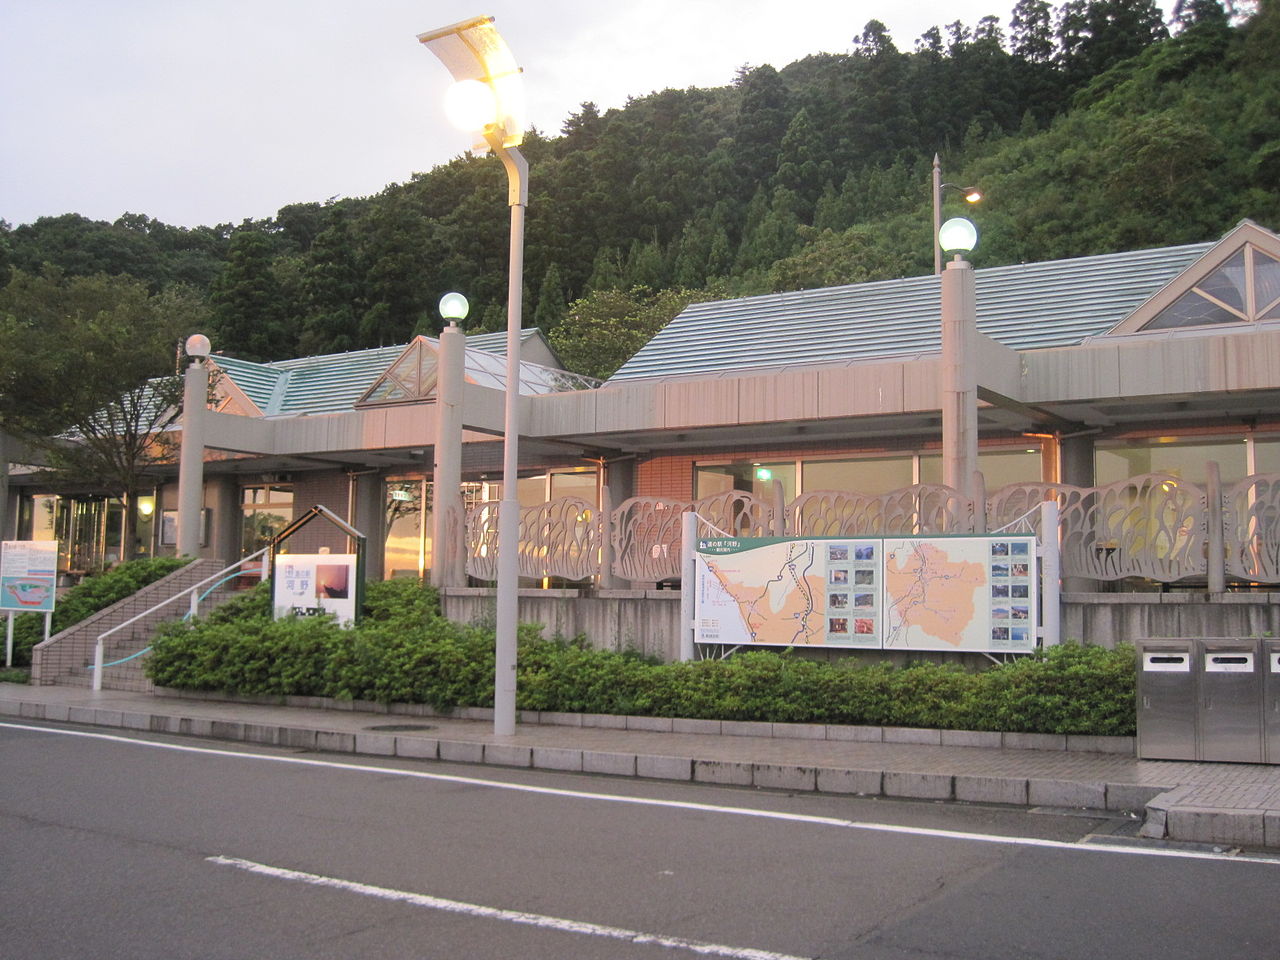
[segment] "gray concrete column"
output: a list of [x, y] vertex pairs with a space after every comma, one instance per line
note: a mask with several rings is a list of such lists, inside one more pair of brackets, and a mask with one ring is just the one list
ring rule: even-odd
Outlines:
[[214, 476], [209, 479], [203, 500], [211, 515], [211, 527], [209, 534], [208, 556], [230, 563], [234, 562], [240, 557], [243, 517], [239, 484], [232, 476]]
[[[1075, 486], [1089, 488], [1095, 486], [1094, 441], [1093, 434], [1059, 439], [1059, 464], [1061, 482]], [[1101, 587], [1100, 582], [1090, 578], [1074, 576], [1062, 576], [1062, 593], [1077, 593], [1098, 592]]]
[[976, 296], [972, 266], [962, 258], [948, 262], [941, 276], [941, 356], [943, 482], [972, 500], [974, 495], [973, 476], [977, 468], [978, 430], [977, 425], [977, 386], [974, 359], [976, 324]]
[[381, 475], [366, 473], [351, 477], [355, 487], [353, 497], [354, 511], [348, 522], [366, 536], [366, 551], [365, 568], [366, 580], [372, 581], [384, 579], [385, 541], [386, 529], [383, 481]]
[[614, 523], [613, 513], [619, 505], [634, 494], [635, 459], [628, 458], [602, 464], [601, 493], [603, 556], [604, 568], [596, 581], [599, 589], [617, 589], [623, 587], [623, 581], [613, 573], [612, 565], [615, 558], [613, 547]]
[[185, 372], [181, 447], [179, 463], [178, 526], [177, 555], [198, 556], [200, 552], [200, 524], [203, 495], [204, 421], [209, 381], [208, 367], [201, 357], [195, 357]]
[[1059, 442], [1060, 470], [1061, 482], [1082, 487], [1091, 487], [1095, 485], [1094, 450], [1094, 440], [1092, 435], [1061, 438]]
[[435, 410], [436, 422], [433, 471], [432, 556], [431, 584], [436, 587], [465, 586], [465, 524], [460, 487], [461, 479], [465, 342], [465, 335], [452, 321], [439, 338]]

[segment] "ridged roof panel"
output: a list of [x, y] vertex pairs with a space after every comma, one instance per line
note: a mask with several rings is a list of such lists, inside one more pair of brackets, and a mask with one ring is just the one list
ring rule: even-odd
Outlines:
[[[712, 374], [800, 364], [849, 362], [937, 352], [940, 348], [940, 280], [933, 275], [690, 305], [615, 373], [610, 381]], [[984, 333], [1016, 350], [1072, 345], [1105, 333], [1211, 248], [1207, 243], [1049, 262], [978, 269], [975, 273], [978, 327]]]
[[[215, 355], [212, 359], [267, 416], [334, 413], [350, 410], [375, 382], [404, 352], [407, 344], [262, 363]], [[504, 334], [468, 336], [464, 363], [466, 376], [475, 383], [500, 388], [505, 384], [505, 338]], [[597, 380], [527, 362], [521, 362], [521, 393], [538, 394], [590, 388], [600, 384]], [[426, 338], [434, 349], [439, 343], [433, 338]]]

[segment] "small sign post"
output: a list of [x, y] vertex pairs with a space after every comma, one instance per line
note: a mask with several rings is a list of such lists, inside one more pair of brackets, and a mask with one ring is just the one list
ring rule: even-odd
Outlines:
[[56, 596], [58, 541], [5, 541], [0, 546], [0, 610], [8, 613], [5, 660], [6, 667], [12, 667], [14, 615], [20, 612], [45, 613], [44, 638], [48, 639]]

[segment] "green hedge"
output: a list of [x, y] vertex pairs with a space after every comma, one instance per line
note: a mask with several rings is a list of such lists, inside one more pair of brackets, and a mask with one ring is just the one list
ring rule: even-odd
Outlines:
[[[56, 601], [52, 619], [51, 635], [66, 629], [125, 598], [189, 563], [191, 558], [160, 557], [126, 562], [101, 573], [88, 576]], [[14, 627], [14, 665], [30, 665], [32, 647], [43, 640], [44, 614], [18, 614]]]
[[[579, 643], [543, 639], [537, 625], [520, 625], [517, 700], [519, 709], [717, 719], [883, 725], [1020, 732], [1133, 735], [1135, 724], [1135, 664], [1133, 648], [1106, 649], [1070, 644], [975, 673], [950, 665], [920, 662], [899, 669], [884, 663], [861, 666], [850, 660], [835, 665], [771, 651], [744, 651], [728, 659], [664, 664], [634, 654], [592, 650]], [[309, 695], [383, 702], [425, 703], [440, 708], [493, 705], [493, 629], [443, 620], [434, 593], [412, 580], [370, 584], [364, 622], [348, 631], [323, 618], [271, 620], [263, 589], [199, 622], [168, 626], [157, 640], [146, 670], [162, 686], [250, 694]]]

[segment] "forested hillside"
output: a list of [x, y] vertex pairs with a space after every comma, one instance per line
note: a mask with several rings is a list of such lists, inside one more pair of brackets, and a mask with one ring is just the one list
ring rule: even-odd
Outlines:
[[[606, 376], [689, 301], [920, 274], [932, 270], [930, 163], [940, 153], [948, 182], [981, 185], [988, 199], [971, 213], [982, 233], [976, 265], [1039, 260], [1213, 239], [1246, 216], [1275, 229], [1280, 216], [1280, 0], [1261, 0], [1254, 12], [1229, 9], [1215, 0], [1183, 0], [1168, 25], [1150, 0], [1071, 0], [1054, 9], [1044, 0], [1020, 0], [1004, 28], [995, 16], [928, 30], [907, 53], [873, 20], [845, 53], [814, 55], [789, 65], [744, 67], [729, 87], [652, 92], [604, 113], [584, 102], [555, 136], [534, 132], [522, 148], [531, 165], [526, 257], [526, 325], [546, 329], [569, 367]], [[505, 322], [507, 222], [505, 174], [496, 160], [466, 155], [367, 198], [291, 204], [269, 220], [182, 230], [132, 212], [109, 224], [66, 213], [12, 228], [0, 220], [0, 279], [55, 267], [64, 279], [101, 273], [131, 275], [158, 294], [176, 283], [190, 287], [208, 306], [201, 319], [217, 348], [249, 359], [272, 359], [404, 342], [414, 333], [439, 331], [435, 305], [443, 292], [458, 289], [472, 298], [472, 328], [499, 329]], [[964, 203], [949, 193], [948, 216]]]

